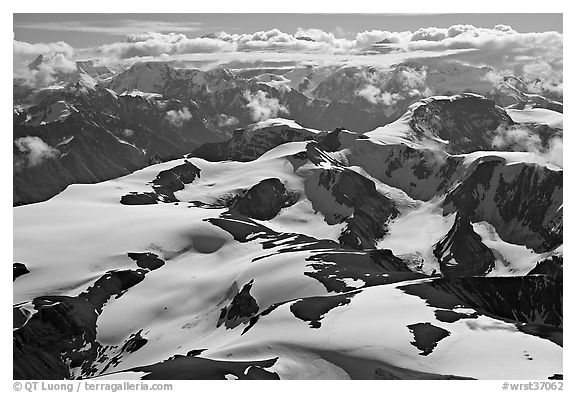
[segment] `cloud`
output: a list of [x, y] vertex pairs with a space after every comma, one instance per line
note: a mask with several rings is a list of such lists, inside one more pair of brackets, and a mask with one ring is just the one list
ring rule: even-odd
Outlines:
[[[231, 34], [224, 32], [213, 33], [202, 37], [189, 38], [184, 34], [173, 32], [166, 34], [155, 32], [147, 32], [128, 35], [125, 41], [103, 45], [96, 50], [105, 57], [118, 60], [149, 56], [176, 55], [202, 53], [241, 52], [261, 51], [280, 52], [333, 53], [345, 53], [351, 51], [355, 45], [354, 41], [336, 37], [331, 33], [327, 33], [318, 29], [300, 29], [294, 35], [283, 32], [277, 29], [266, 30], [248, 34]], [[308, 36], [312, 41], [300, 39]]]
[[563, 167], [563, 138], [554, 138], [548, 142], [548, 148], [542, 152], [543, 157], [554, 164], [560, 167]]
[[[22, 79], [30, 86], [34, 88], [41, 88], [49, 85], [56, 81], [55, 74], [59, 73], [68, 74], [77, 70], [76, 63], [73, 59], [75, 52], [74, 48], [64, 42], [50, 43], [41, 43], [31, 44], [24, 42], [13, 40], [13, 67], [14, 77]], [[36, 69], [30, 69], [29, 64], [36, 60], [40, 56], [42, 56], [42, 62], [38, 65]]]
[[21, 154], [14, 157], [14, 171], [20, 171], [25, 168], [30, 168], [41, 164], [47, 160], [57, 158], [60, 152], [56, 149], [51, 147], [38, 137], [34, 136], [28, 136], [19, 138], [14, 141], [14, 145]]
[[504, 86], [510, 86], [524, 93], [538, 94], [553, 98], [563, 97], [563, 77], [562, 72], [555, 72], [548, 63], [541, 64], [539, 63], [534, 63], [524, 67], [524, 72], [521, 73], [522, 78], [509, 77], [516, 73], [512, 70], [489, 71], [482, 78], [493, 85], [497, 90]]
[[26, 57], [26, 59], [31, 61], [39, 55], [53, 55], [57, 53], [61, 53], [65, 55], [69, 58], [74, 54], [74, 48], [64, 42], [48, 43], [36, 43], [32, 44], [21, 41], [13, 40], [13, 51], [14, 55], [20, 58], [22, 57]]
[[531, 152], [540, 155], [548, 161], [560, 167], [563, 167], [563, 137], [555, 137], [549, 140], [546, 146], [542, 143], [540, 136], [531, 130], [521, 125], [516, 125], [508, 128], [500, 127], [493, 133], [492, 147], [500, 150], [519, 151]]
[[102, 56], [117, 60], [149, 56], [159, 57], [165, 55], [170, 55], [194, 53], [210, 53], [232, 51], [236, 50], [236, 44], [219, 39], [202, 37], [198, 38], [188, 38], [183, 34], [169, 33], [171, 34], [151, 33], [137, 34], [129, 35], [126, 41], [103, 45], [99, 50]]
[[125, 129], [122, 131], [122, 135], [125, 137], [129, 138], [133, 136], [134, 135], [134, 131], [130, 129]]
[[373, 85], [368, 84], [361, 89], [356, 92], [356, 95], [365, 99], [374, 105], [381, 104], [388, 106], [392, 106], [396, 104], [397, 101], [404, 99], [404, 97], [397, 93], [392, 94], [386, 91], [383, 91], [379, 88]]
[[447, 38], [448, 34], [448, 29], [439, 28], [433, 27], [426, 28], [421, 28], [416, 31], [412, 34], [411, 41], [417, 41], [421, 40], [430, 41], [441, 41]]
[[182, 127], [185, 122], [189, 121], [192, 117], [192, 115], [187, 107], [182, 108], [184, 109], [176, 110], [171, 110], [167, 112], [165, 117], [167, 121], [175, 127]]
[[253, 94], [249, 91], [245, 89], [243, 96], [247, 101], [247, 107], [249, 108], [251, 117], [256, 122], [278, 117], [279, 113], [289, 114], [288, 109], [284, 106], [280, 104], [278, 99], [269, 97], [267, 93], [260, 90]]
[[411, 40], [412, 34], [410, 31], [400, 32], [395, 32], [376, 30], [371, 30], [358, 33], [354, 41], [355, 46], [359, 48], [363, 48], [369, 46], [378, 42], [385, 41], [386, 43], [397, 44]]
[[427, 71], [426, 67], [415, 68], [403, 65], [396, 68], [392, 73], [387, 69], [370, 68], [370, 72], [363, 71], [353, 76], [355, 80], [365, 81], [357, 90], [355, 95], [363, 98], [374, 105], [394, 106], [397, 102], [410, 98], [429, 96], [433, 94], [432, 90], [426, 86]]
[[499, 127], [494, 133], [492, 143], [492, 147], [500, 149], [510, 149], [514, 151], [519, 151], [540, 152], [542, 148], [541, 140], [539, 136], [523, 126], [514, 126], [509, 128]]
[[428, 96], [434, 94], [426, 85], [427, 71], [426, 67], [424, 67], [417, 69], [410, 67], [403, 67], [395, 74], [394, 79], [399, 86], [399, 90], [405, 92], [409, 97], [422, 96]]
[[236, 126], [239, 122], [237, 118], [233, 116], [229, 116], [225, 114], [220, 114], [216, 116], [216, 121], [218, 126], [221, 127], [231, 127]]
[[467, 25], [457, 24], [459, 25], [454, 25], [450, 27], [446, 30], [447, 37], [454, 37], [456, 36], [476, 29], [476, 27], [472, 25]]
[[[342, 64], [383, 64], [401, 61], [405, 59], [434, 56], [454, 59], [476, 65], [485, 65], [498, 70], [510, 70], [516, 75], [532, 78], [545, 72], [546, 80], [552, 80], [551, 85], [541, 87], [558, 91], [562, 89], [563, 47], [563, 34], [556, 32], [521, 33], [506, 25], [497, 25], [491, 28], [479, 28], [472, 25], [454, 25], [446, 28], [426, 27], [413, 31], [394, 32], [383, 30], [372, 30], [357, 33], [355, 37], [343, 38], [322, 30], [299, 28], [293, 34], [274, 29], [245, 34], [213, 33], [200, 37], [190, 37], [182, 33], [188, 31], [186, 23], [182, 23], [166, 34], [169, 26], [149, 25], [134, 21], [122, 26], [123, 21], [117, 21], [123, 31], [131, 31], [124, 40], [95, 47], [76, 50], [65, 43], [32, 44], [14, 41], [14, 73], [24, 72], [26, 62], [21, 61], [25, 56], [30, 63], [39, 53], [50, 54], [62, 53], [66, 59], [73, 60], [79, 57], [100, 59], [103, 64], [112, 65], [118, 63], [129, 65], [137, 61], [151, 61], [155, 60], [189, 62], [195, 66], [204, 64], [210, 67], [228, 61], [243, 62], [315, 62], [319, 65]], [[383, 56], [372, 46], [376, 43], [389, 46], [391, 52]], [[100, 26], [88, 26], [89, 29], [99, 29], [114, 28], [110, 23]], [[64, 29], [83, 31], [81, 26], [65, 25]], [[150, 28], [152, 32], [140, 32], [141, 25]], [[43, 82], [50, 78], [39, 78]]]
[[56, 81], [54, 74], [54, 69], [47, 64], [40, 64], [38, 68], [35, 72], [33, 71], [30, 72], [30, 75], [33, 80], [32, 87], [39, 88], [47, 86], [51, 84]]

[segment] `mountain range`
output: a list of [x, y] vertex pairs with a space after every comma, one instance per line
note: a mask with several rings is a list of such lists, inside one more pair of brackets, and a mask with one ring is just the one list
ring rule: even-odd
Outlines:
[[[429, 60], [404, 62], [388, 68], [347, 66], [268, 69], [188, 69], [161, 62], [136, 63], [125, 69], [109, 68], [88, 60], [77, 64], [77, 72], [60, 78], [49, 89], [29, 90], [18, 80], [14, 94], [14, 224], [13, 373], [15, 379], [435, 379], [562, 379], [563, 373], [563, 170], [562, 165], [563, 113], [562, 96], [542, 88], [540, 82], [511, 75], [496, 76], [493, 69], [454, 62]], [[39, 67], [45, 59], [39, 57], [29, 67]]]

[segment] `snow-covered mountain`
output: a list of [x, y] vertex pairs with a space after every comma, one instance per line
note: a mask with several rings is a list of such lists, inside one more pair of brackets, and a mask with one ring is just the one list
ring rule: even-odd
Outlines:
[[[562, 377], [563, 170], [542, 152], [490, 150], [494, 134], [515, 134], [520, 125], [542, 141], [561, 137], [562, 120], [545, 109], [506, 110], [476, 94], [426, 98], [414, 104], [395, 122], [361, 135], [343, 129], [317, 130], [287, 119], [273, 118], [240, 128], [227, 139], [199, 146], [181, 144], [181, 157], [149, 165], [132, 173], [95, 184], [74, 184], [44, 203], [17, 207], [14, 211], [14, 378], [21, 379], [104, 378], [141, 379], [545, 379]], [[155, 130], [142, 119], [177, 110], [183, 103], [158, 90], [162, 97], [124, 94], [101, 87], [85, 96], [97, 94], [109, 100], [90, 112], [77, 95], [59, 94], [53, 101], [55, 116], [30, 119], [15, 113], [25, 130], [39, 130], [55, 150], [79, 142], [88, 147], [98, 146], [87, 140], [101, 132], [123, 141], [92, 152], [100, 160], [111, 146], [128, 146], [136, 158], [148, 156], [144, 149], [160, 151], [160, 143], [143, 137]], [[105, 129], [95, 128], [69, 135], [72, 125], [107, 124]], [[121, 139], [118, 124], [129, 124], [134, 134]], [[152, 135], [186, 138], [175, 129]], [[123, 86], [131, 92], [152, 86], [137, 83]], [[108, 160], [131, 157], [124, 151], [112, 152]], [[82, 154], [69, 147], [68, 155]]]
[[125, 175], [152, 163], [181, 156], [204, 143], [225, 140], [229, 135], [212, 125], [203, 111], [194, 101], [183, 101], [152, 96], [134, 91], [121, 95], [105, 88], [87, 86], [79, 82], [65, 87], [46, 89], [37, 92], [34, 105], [14, 114], [14, 152], [15, 172], [13, 197], [15, 205], [47, 200], [72, 183], [92, 183]]
[[[561, 81], [555, 83], [444, 58], [416, 58], [389, 66], [342, 63], [315, 66], [294, 61], [254, 63], [252, 68], [187, 69], [186, 63], [151, 61], [113, 65], [95, 60], [70, 60], [62, 56], [39, 55], [13, 84], [13, 375], [15, 379], [512, 379], [542, 380], [563, 378], [563, 102]], [[387, 39], [368, 44], [366, 56], [384, 55], [400, 46]], [[314, 45], [322, 43], [303, 33], [296, 44]], [[221, 35], [202, 36], [203, 42]]]

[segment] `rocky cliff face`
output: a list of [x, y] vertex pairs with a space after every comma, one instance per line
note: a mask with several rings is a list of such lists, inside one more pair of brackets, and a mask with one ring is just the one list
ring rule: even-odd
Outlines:
[[494, 266], [495, 257], [493, 253], [482, 241], [481, 236], [476, 233], [467, 218], [458, 214], [453, 226], [440, 242], [437, 243], [433, 251], [440, 264], [440, 270], [443, 276], [448, 277], [473, 276], [482, 276], [489, 272]]
[[231, 209], [245, 216], [261, 220], [268, 220], [273, 218], [279, 213], [282, 208], [287, 207], [295, 203], [298, 199], [298, 195], [288, 191], [280, 180], [276, 178], [272, 178], [263, 180], [248, 190], [243, 195], [239, 195], [232, 203]]
[[84, 373], [88, 373], [102, 346], [96, 340], [96, 320], [106, 302], [114, 295], [118, 296], [144, 279], [147, 269], [116, 271], [108, 273], [95, 282], [94, 285], [76, 297], [62, 296], [45, 296], [34, 299], [33, 304], [35, 313], [26, 318], [18, 306], [14, 308], [15, 321], [22, 320], [16, 327], [13, 346], [14, 352], [14, 379], [71, 379], [70, 368], [80, 368]]
[[[181, 156], [206, 142], [223, 140], [228, 135], [215, 129], [205, 118], [198, 106], [192, 103], [151, 99], [139, 96], [118, 96], [105, 89], [89, 89], [79, 87], [49, 94], [36, 105], [14, 119], [14, 152], [15, 168], [13, 202], [17, 205], [46, 200], [63, 190], [67, 185], [75, 183], [92, 183], [125, 175], [152, 163]], [[31, 152], [17, 142], [35, 136], [50, 153], [41, 160], [29, 160]], [[71, 110], [56, 120], [46, 117], [57, 102], [65, 102]]]
[[239, 129], [234, 132], [231, 138], [223, 142], [205, 144], [194, 150], [189, 156], [202, 158], [209, 161], [233, 160], [238, 161], [252, 161], [271, 149], [283, 143], [309, 140], [313, 140], [316, 134], [305, 129], [299, 129], [284, 125], [273, 125], [273, 126], [254, 129]]
[[488, 221], [494, 226], [503, 239], [518, 244], [524, 244], [540, 252], [549, 251], [562, 243], [562, 199], [563, 177], [562, 171], [549, 169], [541, 165], [520, 163], [507, 165], [502, 158], [493, 157], [478, 160], [469, 170], [463, 181], [447, 194], [445, 201], [445, 213], [458, 211], [476, 221]]
[[514, 123], [505, 111], [495, 105], [493, 101], [480, 96], [469, 94], [464, 94], [448, 99], [424, 99], [425, 104], [421, 105], [414, 109], [410, 123], [410, 127], [417, 133], [432, 135], [442, 140], [450, 142], [446, 146], [447, 151], [451, 153], [466, 153], [478, 150], [487, 150], [491, 148], [492, 142], [491, 133], [499, 127], [507, 127]]
[[[545, 326], [559, 328], [563, 327], [563, 314], [562, 310], [563, 298], [563, 286], [562, 281], [552, 277], [542, 276], [527, 276], [523, 277], [470, 277], [438, 279], [425, 283], [402, 287], [406, 292], [426, 299], [430, 304], [443, 308], [451, 308], [456, 306], [467, 307], [480, 311], [481, 313], [525, 324]], [[441, 295], [448, 294], [448, 298]]]

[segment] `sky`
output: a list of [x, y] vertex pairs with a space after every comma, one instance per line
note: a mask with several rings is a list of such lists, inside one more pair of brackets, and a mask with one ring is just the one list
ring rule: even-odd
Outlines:
[[[169, 62], [178, 67], [206, 69], [216, 67], [233, 68], [315, 66], [366, 66], [388, 67], [408, 60], [446, 58], [474, 65], [492, 67], [496, 72], [536, 78], [545, 75], [559, 86], [563, 78], [563, 37], [562, 14], [515, 14], [511, 13], [489, 14], [297, 14], [224, 14], [164, 14], [160, 13], [132, 14], [115, 13], [107, 14], [83, 13], [17, 14], [13, 15], [13, 76], [37, 88], [52, 82], [54, 74], [77, 72], [77, 60], [93, 60], [102, 65], [123, 69], [137, 62], [158, 61]], [[41, 54], [44, 59], [41, 67], [32, 70], [29, 66]]]
[[64, 41], [76, 48], [83, 48], [112, 43], [124, 39], [127, 34], [152, 31], [165, 33], [174, 32], [182, 33], [189, 37], [199, 37], [205, 34], [223, 31], [238, 34], [269, 30], [275, 28], [287, 33], [294, 33], [299, 28], [314, 28], [333, 33], [337, 37], [352, 38], [358, 33], [366, 30], [411, 31], [426, 27], [449, 27], [456, 24], [470, 24], [475, 26], [488, 28], [501, 24], [510, 26], [516, 31], [522, 33], [552, 31], [562, 32], [562, 14], [512, 14], [508, 13], [494, 14], [309, 14], [164, 14], [99, 14], [95, 13], [75, 14], [22, 14], [13, 15], [15, 39], [31, 43]]

